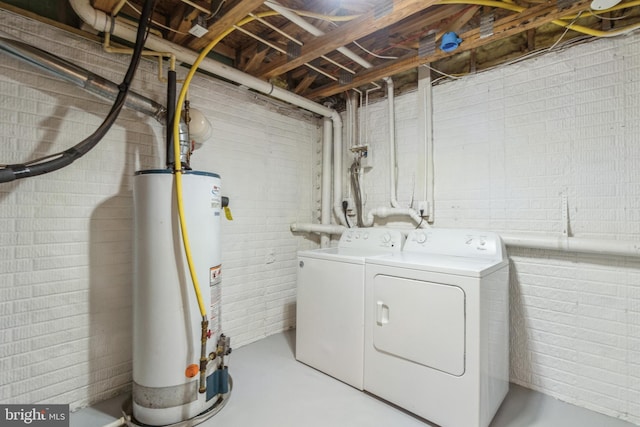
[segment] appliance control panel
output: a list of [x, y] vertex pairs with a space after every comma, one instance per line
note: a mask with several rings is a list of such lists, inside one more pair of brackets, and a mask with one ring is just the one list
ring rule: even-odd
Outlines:
[[485, 231], [462, 229], [437, 229], [422, 229], [412, 230], [407, 237], [404, 247], [404, 252], [417, 252], [421, 253], [467, 257], [476, 257], [502, 260], [506, 255], [506, 251], [503, 243], [500, 237], [496, 233]]
[[365, 249], [388, 249], [391, 253], [400, 252], [404, 241], [404, 237], [400, 231], [379, 227], [374, 227], [370, 228], [351, 228], [346, 230], [342, 235], [338, 244], [339, 248]]

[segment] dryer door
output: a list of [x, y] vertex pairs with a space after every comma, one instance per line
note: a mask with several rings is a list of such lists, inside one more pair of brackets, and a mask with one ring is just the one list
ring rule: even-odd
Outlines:
[[374, 277], [373, 320], [373, 345], [378, 350], [456, 376], [464, 375], [465, 368], [465, 293], [460, 287], [380, 274]]

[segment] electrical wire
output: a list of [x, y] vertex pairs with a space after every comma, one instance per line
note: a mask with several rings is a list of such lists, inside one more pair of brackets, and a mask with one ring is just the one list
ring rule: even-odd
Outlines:
[[144, 4], [140, 22], [137, 31], [134, 51], [128, 68], [122, 82], [119, 86], [119, 92], [109, 112], [101, 124], [91, 135], [72, 147], [62, 152], [46, 156], [19, 164], [7, 165], [0, 169], [0, 183], [12, 181], [18, 179], [41, 175], [66, 167], [84, 155], [96, 146], [103, 138], [115, 122], [125, 103], [128, 92], [141, 58], [144, 45], [149, 32], [152, 12], [155, 7], [155, 0], [146, 0]]
[[554, 44], [545, 51], [549, 52], [552, 51], [560, 42], [568, 32], [571, 28], [572, 24], [573, 24], [579, 19], [582, 14], [582, 11], [575, 16], [575, 18], [566, 26], [565, 30]]
[[593, 12], [590, 8], [588, 11], [590, 14], [591, 15], [599, 19], [609, 21], [613, 21], [622, 20], [628, 18], [629, 16], [628, 14], [623, 16], [613, 18], [602, 16]]
[[459, 79], [460, 77], [461, 76], [456, 76], [449, 74], [445, 73], [434, 68], [425, 63], [420, 65], [443, 76], [448, 77], [454, 79]]
[[348, 218], [347, 212], [348, 206], [348, 202], [345, 201], [344, 200], [342, 205], [345, 222], [347, 224], [347, 228], [351, 228], [351, 225]]
[[385, 56], [379, 55], [367, 49], [361, 45], [356, 41], [353, 41], [353, 45], [354, 44], [362, 50], [370, 55], [380, 59], [387, 59], [394, 60], [399, 58], [400, 57], [394, 56]]
[[213, 12], [206, 18], [207, 24], [209, 24], [209, 21], [216, 17], [216, 16], [220, 11], [222, 8], [222, 7], [226, 1], [227, 0], [221, 0], [216, 10]]

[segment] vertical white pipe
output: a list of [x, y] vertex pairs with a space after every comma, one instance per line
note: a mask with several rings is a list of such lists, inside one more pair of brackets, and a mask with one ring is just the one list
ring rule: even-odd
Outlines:
[[419, 140], [420, 142], [417, 155], [417, 171], [416, 180], [420, 185], [420, 202], [426, 202], [425, 212], [424, 213], [430, 223], [434, 221], [434, 169], [433, 126], [433, 111], [431, 71], [427, 68], [423, 67], [419, 67], [418, 72], [418, 106]]
[[384, 78], [387, 86], [388, 110], [389, 136], [389, 154], [390, 176], [390, 203], [393, 208], [398, 208], [399, 204], [397, 200], [396, 179], [397, 170], [396, 151], [395, 128], [395, 110], [394, 87], [393, 80], [389, 78]]
[[342, 137], [342, 120], [340, 114], [335, 111], [332, 117], [333, 121], [334, 134], [333, 147], [333, 176], [334, 186], [333, 190], [334, 198], [333, 206], [335, 215], [339, 223], [345, 226], [347, 226], [342, 207], [343, 194], [342, 181], [343, 170], [342, 163], [343, 150]]
[[[332, 122], [330, 118], [325, 117], [323, 121], [323, 134], [322, 157], [322, 176], [321, 199], [321, 224], [328, 225], [331, 223], [331, 169], [332, 142]], [[329, 246], [330, 240], [330, 235], [323, 233], [321, 236], [321, 248], [325, 248]]]

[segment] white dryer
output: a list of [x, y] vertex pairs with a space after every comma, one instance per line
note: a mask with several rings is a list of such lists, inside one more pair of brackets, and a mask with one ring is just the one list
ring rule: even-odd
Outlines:
[[299, 252], [298, 256], [296, 349], [296, 359], [356, 388], [363, 390], [364, 328], [364, 287], [365, 259], [400, 252], [404, 238], [399, 231], [380, 228], [369, 228], [357, 229], [353, 228], [344, 232], [337, 247]]
[[412, 231], [408, 236], [402, 253], [367, 260], [365, 302], [365, 362], [364, 389], [442, 427], [487, 427], [508, 391], [509, 360], [508, 295], [508, 261], [504, 246], [499, 236], [493, 233], [468, 230], [429, 229]]

